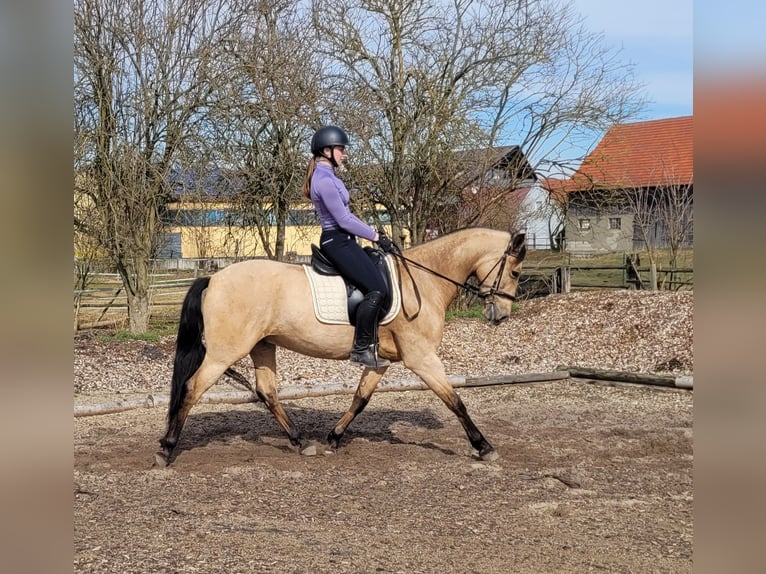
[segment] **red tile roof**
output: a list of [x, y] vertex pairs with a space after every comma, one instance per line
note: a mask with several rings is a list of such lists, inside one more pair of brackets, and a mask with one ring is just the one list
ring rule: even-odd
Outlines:
[[578, 170], [564, 185], [568, 191], [598, 188], [605, 189], [651, 187], [667, 185], [687, 185], [693, 183], [693, 116], [681, 117], [614, 125], [593, 151], [586, 157]]
[[553, 199], [560, 202], [565, 201], [571, 179], [541, 178], [539, 181], [541, 186], [550, 193]]

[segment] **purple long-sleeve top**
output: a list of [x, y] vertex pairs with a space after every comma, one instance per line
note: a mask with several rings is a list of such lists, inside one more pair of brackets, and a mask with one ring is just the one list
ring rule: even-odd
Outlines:
[[312, 201], [319, 218], [322, 229], [336, 228], [338, 227], [353, 235], [373, 241], [376, 233], [374, 229], [352, 213], [349, 208], [349, 192], [341, 180], [337, 178], [332, 167], [323, 163], [317, 163], [311, 179], [310, 193]]

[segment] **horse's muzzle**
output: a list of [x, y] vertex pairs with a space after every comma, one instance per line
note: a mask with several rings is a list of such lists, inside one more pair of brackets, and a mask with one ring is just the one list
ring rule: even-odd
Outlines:
[[493, 302], [487, 302], [485, 306], [484, 315], [488, 322], [489, 322], [493, 325], [498, 325], [509, 318], [509, 313], [506, 313]]

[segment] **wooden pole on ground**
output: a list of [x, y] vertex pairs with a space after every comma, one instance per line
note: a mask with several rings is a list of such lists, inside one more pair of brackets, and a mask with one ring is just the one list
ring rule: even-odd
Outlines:
[[568, 371], [571, 378], [591, 379], [604, 381], [608, 381], [632, 383], [638, 384], [693, 389], [693, 376], [680, 376], [678, 377], [658, 375], [646, 373], [633, 373], [621, 371], [584, 368], [573, 366], [567, 367], [559, 365], [558, 369]]
[[[474, 377], [450, 376], [449, 380], [454, 388], [465, 388], [515, 384], [541, 383], [567, 379], [580, 379], [620, 383], [627, 383], [683, 389], [693, 389], [693, 376], [664, 376], [645, 373], [633, 373], [621, 371], [559, 366], [556, 371], [548, 373], [540, 373]], [[111, 401], [98, 404], [84, 405], [74, 405], [74, 416], [79, 417], [115, 413], [141, 408], [151, 408], [167, 406], [170, 398], [165, 395], [149, 395], [145, 398], [120, 401]], [[356, 390], [357, 384], [344, 383], [321, 384], [314, 387], [286, 386], [279, 389], [279, 400], [292, 400], [333, 395], [342, 395], [353, 394]], [[261, 401], [256, 395], [249, 391], [206, 393], [200, 399], [200, 404], [241, 404]], [[427, 386], [420, 381], [403, 381], [383, 382], [375, 392], [399, 392], [428, 390]]]
[[[486, 377], [471, 377], [449, 376], [450, 383], [456, 388], [464, 388], [490, 386], [506, 384], [519, 384], [545, 382], [567, 379], [570, 374], [566, 371], [556, 371], [551, 373], [539, 373], [516, 375], [505, 375]], [[75, 405], [74, 416], [79, 417], [114, 413], [141, 408], [152, 408], [169, 405], [169, 397], [164, 395], [150, 395], [146, 398], [120, 401], [113, 401], [89, 405]], [[335, 383], [319, 385], [314, 387], [285, 386], [279, 389], [279, 400], [291, 400], [332, 395], [341, 395], [354, 394], [358, 384]], [[198, 401], [202, 404], [240, 404], [260, 401], [256, 394], [247, 391], [220, 393], [206, 393]], [[429, 389], [422, 381], [398, 381], [400, 382], [382, 383], [374, 392], [399, 392]]]

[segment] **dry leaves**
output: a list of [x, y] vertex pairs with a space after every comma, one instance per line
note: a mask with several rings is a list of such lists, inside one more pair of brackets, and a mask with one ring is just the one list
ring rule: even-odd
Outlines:
[[[693, 292], [608, 291], [600, 290], [549, 296], [526, 301], [507, 323], [493, 327], [482, 321], [462, 319], [447, 323], [439, 353], [449, 374], [465, 376], [481, 376], [549, 372], [563, 365], [647, 373], [674, 374], [691, 374], [693, 370]], [[87, 335], [80, 335], [75, 342], [74, 371], [74, 391], [85, 394], [168, 391], [172, 371], [175, 337], [169, 337], [157, 344], [138, 341], [102, 343]], [[282, 384], [311, 386], [326, 383], [356, 383], [361, 369], [347, 362], [315, 359], [278, 349], [278, 375]], [[387, 373], [387, 380], [411, 380], [417, 377], [400, 364], [394, 364]], [[254, 377], [249, 361], [243, 360], [236, 367], [252, 381]], [[225, 376], [218, 385], [226, 385], [230, 382]]]

